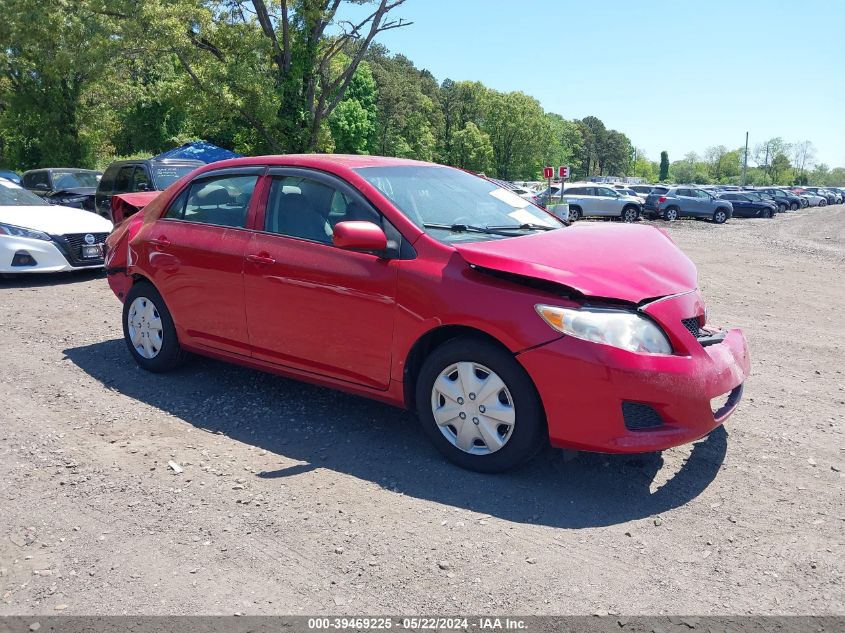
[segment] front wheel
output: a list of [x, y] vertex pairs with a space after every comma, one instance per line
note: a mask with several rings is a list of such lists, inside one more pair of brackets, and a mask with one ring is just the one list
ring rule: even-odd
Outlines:
[[823, 199], [819, 201], [819, 206], [822, 207], [827, 205], [827, 203], [826, 199]]
[[778, 206], [778, 212], [781, 213], [785, 212], [787, 208], [785, 204], [783, 203], [779, 203]]
[[713, 221], [717, 224], [724, 224], [727, 219], [727, 214], [725, 210], [721, 209], [717, 209], [713, 215]]
[[184, 358], [184, 353], [179, 344], [173, 320], [163, 299], [154, 286], [148, 282], [138, 282], [131, 288], [124, 302], [123, 317], [123, 325], [124, 337], [129, 351], [139, 366], [146, 370], [157, 373], [167, 371], [179, 365]]
[[501, 472], [517, 466], [532, 457], [547, 440], [545, 418], [541, 402], [531, 379], [511, 354], [491, 343], [470, 337], [460, 337], [449, 341], [434, 350], [423, 363], [416, 385], [416, 400], [419, 417], [426, 435], [447, 459], [466, 469], [489, 473]]
[[639, 216], [639, 211], [634, 207], [626, 207], [623, 209], [622, 216], [623, 221], [627, 223], [631, 223], [636, 222]]
[[569, 221], [572, 222], [579, 220], [582, 216], [581, 208], [575, 207], [570, 207], [569, 214]]
[[793, 211], [797, 211], [799, 208], [799, 204], [794, 202], [790, 204], [790, 210]]

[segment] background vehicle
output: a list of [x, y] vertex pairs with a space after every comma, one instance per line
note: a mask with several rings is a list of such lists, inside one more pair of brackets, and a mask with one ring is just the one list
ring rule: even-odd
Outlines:
[[[666, 235], [652, 227], [591, 224], [568, 228], [520, 197], [462, 170], [408, 160], [367, 156], [297, 155], [234, 160], [207, 167], [151, 202], [141, 214], [121, 224], [108, 240], [109, 285], [123, 302], [123, 329], [128, 351], [140, 367], [156, 373], [174, 368], [188, 350], [416, 409], [425, 434], [448, 459], [463, 467], [486, 472], [502, 471], [531, 458], [545, 442], [612, 452], [643, 452], [698, 439], [720, 425], [738, 404], [749, 368], [747, 345], [741, 331], [708, 328], [694, 266]], [[720, 395], [728, 400], [714, 412], [710, 401]]]
[[792, 191], [794, 193], [803, 199], [807, 201], [807, 206], [827, 206], [827, 198], [811, 191], [805, 190]]
[[20, 176], [16, 172], [9, 170], [0, 169], [0, 179], [4, 179], [12, 182], [16, 184], [20, 184], [21, 180]]
[[724, 192], [718, 195], [719, 198], [730, 201], [733, 208], [733, 217], [753, 217], [772, 218], [777, 212], [777, 206], [775, 202], [765, 200], [761, 197], [750, 193], [738, 192]]
[[634, 222], [639, 218], [642, 208], [639, 197], [627, 195], [608, 186], [587, 182], [564, 185], [563, 198], [569, 205], [569, 217], [572, 222], [583, 217], [596, 217], [619, 218], [626, 222]]
[[644, 214], [648, 217], [658, 217], [671, 221], [683, 217], [704, 218], [709, 219], [718, 224], [723, 223], [732, 216], [733, 208], [729, 201], [717, 198], [705, 191], [689, 185], [683, 186], [657, 187], [648, 195], [644, 208]]
[[104, 173], [97, 188], [95, 197], [96, 211], [104, 217], [111, 219], [111, 197], [116, 194], [151, 191], [161, 191], [195, 169], [207, 164], [199, 160], [177, 159], [148, 159], [119, 161], [111, 164]]
[[815, 194], [825, 198], [826, 204], [836, 204], [837, 196], [832, 192], [827, 190], [826, 188], [820, 187], [810, 186], [812, 187], [806, 187], [807, 191]]
[[640, 200], [644, 203], [648, 195], [654, 187], [653, 185], [633, 185], [629, 188], [640, 198]]
[[789, 209], [793, 211], [798, 210], [801, 206], [801, 202], [799, 197], [790, 191], [772, 187], [757, 188], [757, 191], [769, 195], [776, 202], [779, 212], [784, 212]]
[[0, 180], [0, 273], [6, 274], [40, 272], [57, 272], [88, 268], [103, 267], [103, 244], [113, 225], [109, 221], [81, 209], [53, 205], [31, 192], [5, 180]]
[[45, 168], [26, 171], [22, 176], [21, 185], [25, 188], [43, 197], [52, 204], [83, 209], [87, 211], [95, 211], [95, 203], [94, 199], [97, 186], [102, 173], [94, 170], [67, 168]]

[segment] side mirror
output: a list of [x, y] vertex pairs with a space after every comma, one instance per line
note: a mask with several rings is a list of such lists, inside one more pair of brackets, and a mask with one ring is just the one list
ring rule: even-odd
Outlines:
[[374, 223], [366, 221], [342, 221], [335, 225], [333, 232], [333, 244], [339, 248], [355, 251], [384, 251], [387, 247], [387, 239], [383, 230]]

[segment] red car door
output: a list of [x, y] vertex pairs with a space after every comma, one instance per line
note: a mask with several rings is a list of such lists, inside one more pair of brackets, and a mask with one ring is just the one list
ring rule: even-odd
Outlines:
[[161, 293], [172, 315], [181, 341], [185, 344], [250, 355], [244, 300], [243, 270], [246, 247], [252, 237], [247, 228], [250, 213], [255, 213], [252, 193], [263, 169], [248, 168], [208, 172], [195, 179], [173, 202], [167, 212], [151, 226], [145, 240], [149, 249], [147, 258], [153, 283]]
[[380, 224], [382, 218], [361, 196], [345, 183], [327, 175], [300, 169], [274, 169], [264, 212], [257, 217], [265, 231], [256, 231], [247, 248], [244, 271], [247, 320], [253, 355], [262, 360], [380, 389], [387, 389], [389, 383], [397, 275], [396, 260], [369, 253], [342, 250], [332, 245], [332, 226], [342, 220], [370, 220]]

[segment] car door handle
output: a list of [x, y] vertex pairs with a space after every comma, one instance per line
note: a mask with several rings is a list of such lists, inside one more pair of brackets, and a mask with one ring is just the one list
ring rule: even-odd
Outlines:
[[171, 243], [169, 239], [164, 236], [160, 236], [159, 238], [151, 239], [150, 243], [156, 246], [169, 246]]
[[259, 254], [252, 254], [246, 256], [246, 260], [252, 263], [263, 265], [269, 265], [274, 264], [276, 260], [270, 256], [266, 253], [261, 253]]

